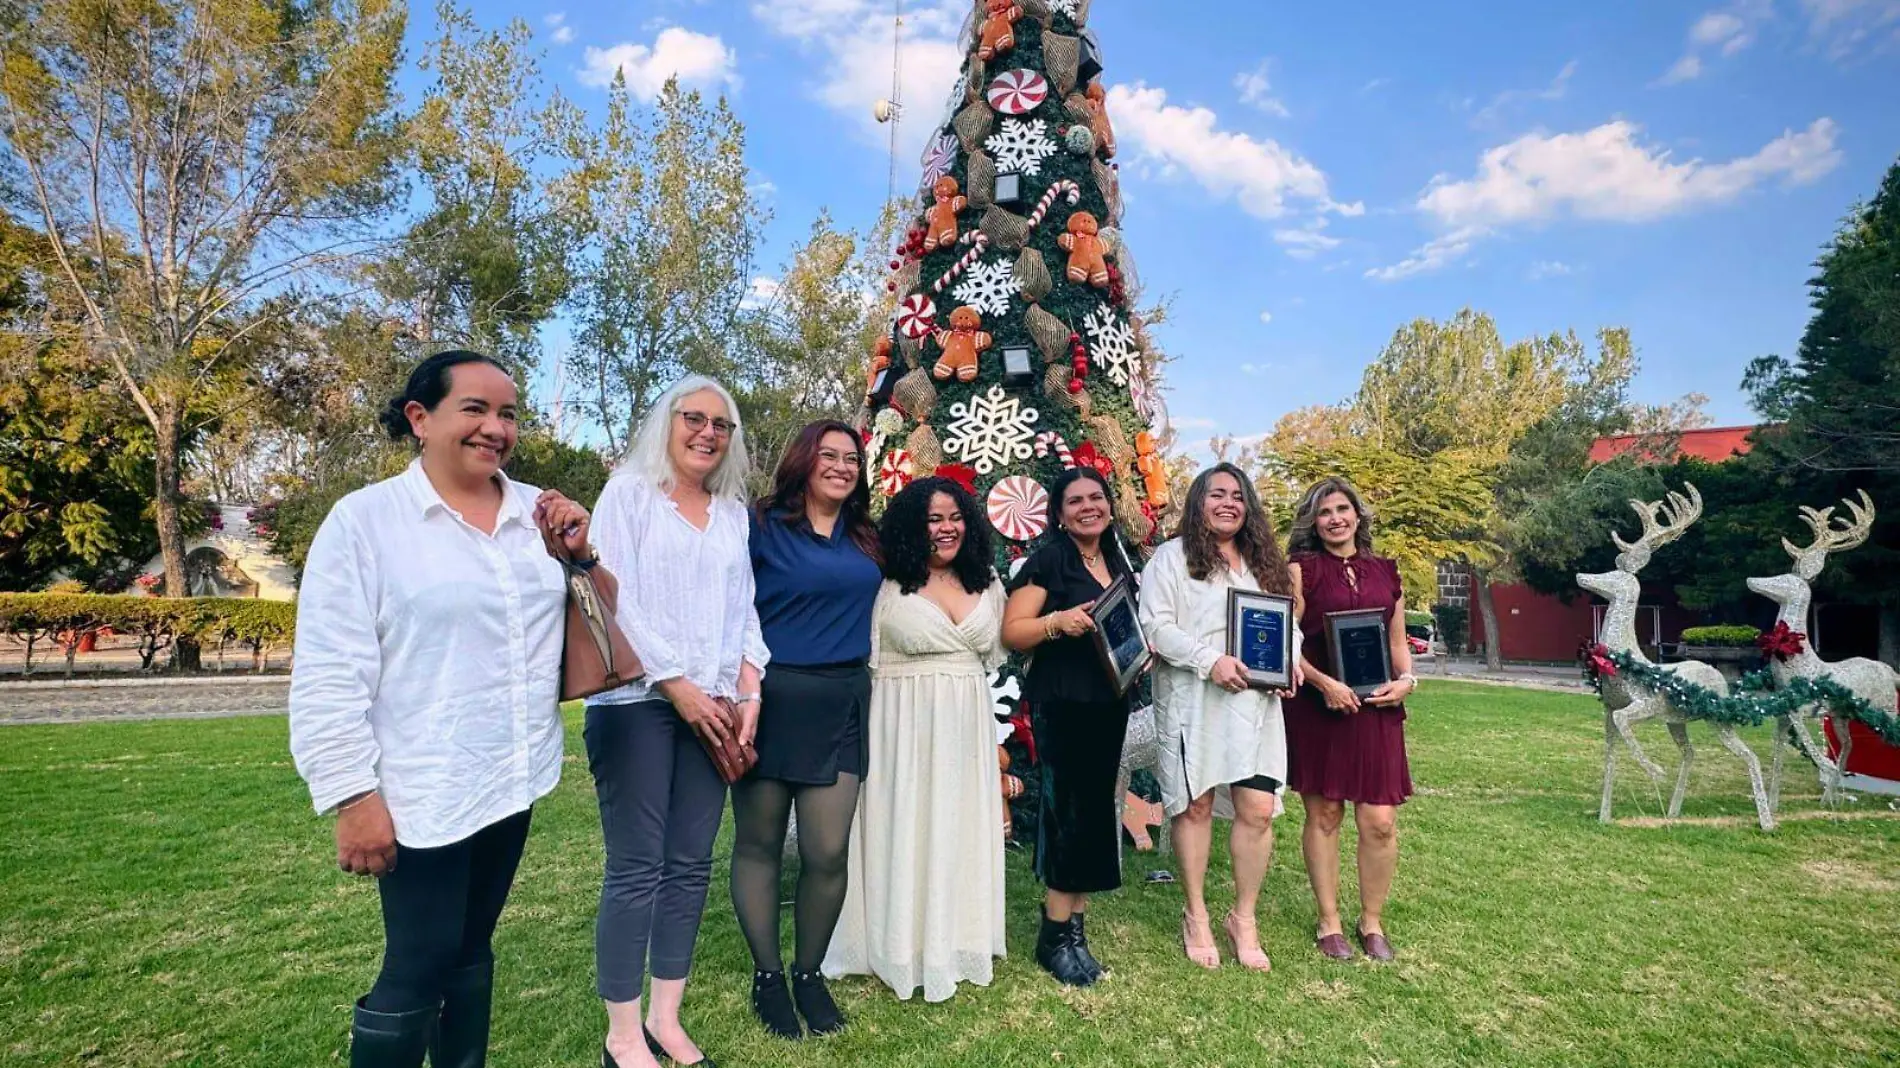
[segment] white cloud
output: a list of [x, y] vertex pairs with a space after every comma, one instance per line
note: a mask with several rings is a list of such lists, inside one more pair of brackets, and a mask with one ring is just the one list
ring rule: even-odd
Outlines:
[[770, 305], [778, 296], [783, 286], [780, 280], [767, 276], [757, 276], [750, 280], [747, 293], [741, 300], [740, 307], [747, 310], [753, 310]]
[[1472, 125], [1481, 128], [1493, 126], [1504, 114], [1506, 110], [1521, 102], [1534, 101], [1553, 101], [1562, 99], [1567, 95], [1569, 82], [1578, 68], [1578, 62], [1573, 59], [1566, 64], [1545, 88], [1533, 90], [1507, 90], [1500, 93], [1472, 117]]
[[1324, 216], [1317, 216], [1304, 228], [1280, 228], [1273, 231], [1273, 239], [1284, 247], [1287, 255], [1296, 259], [1311, 259], [1319, 253], [1337, 247], [1342, 241], [1323, 233], [1330, 220]]
[[1370, 80], [1363, 85], [1358, 91], [1360, 95], [1367, 95], [1391, 83], [1392, 79], [1387, 77], [1378, 77]]
[[1529, 270], [1528, 275], [1531, 280], [1541, 280], [1546, 278], [1572, 275], [1575, 268], [1561, 261], [1536, 261]]
[[577, 74], [583, 84], [600, 87], [610, 85], [617, 71], [624, 73], [630, 91], [638, 98], [650, 100], [657, 96], [669, 77], [677, 76], [682, 84], [737, 89], [741, 83], [737, 71], [737, 55], [716, 35], [701, 34], [674, 25], [660, 30], [652, 45], [624, 42], [606, 48], [586, 47], [583, 67]]
[[1408, 257], [1396, 264], [1367, 270], [1364, 277], [1378, 281], [1389, 282], [1440, 269], [1463, 259], [1477, 239], [1488, 232], [1483, 227], [1461, 227], [1432, 240], [1412, 252]]
[[[1239, 370], [1244, 374], [1250, 376], [1262, 376], [1272, 370], [1273, 365], [1247, 362], [1239, 365]], [[1236, 445], [1243, 444], [1237, 440]]]
[[1476, 176], [1459, 181], [1440, 174], [1420, 197], [1416, 206], [1448, 227], [1507, 224], [1570, 215], [1582, 218], [1639, 221], [1730, 200], [1772, 178], [1796, 185], [1816, 180], [1838, 166], [1842, 155], [1835, 145], [1838, 127], [1830, 118], [1819, 118], [1803, 131], [1788, 130], [1753, 154], [1718, 164], [1695, 159], [1674, 163], [1667, 149], [1637, 144], [1638, 127], [1620, 119], [1583, 132], [1555, 135], [1531, 134], [1483, 153]]
[[1115, 124], [1120, 147], [1131, 159], [1156, 166], [1164, 177], [1184, 173], [1217, 197], [1233, 196], [1245, 212], [1267, 220], [1287, 214], [1289, 200], [1302, 201], [1319, 210], [1354, 216], [1363, 212], [1363, 203], [1339, 204], [1331, 199], [1325, 174], [1313, 163], [1275, 141], [1218, 129], [1218, 116], [1208, 108], [1170, 105], [1165, 91], [1138, 83], [1111, 87], [1107, 102]]
[[[893, 35], [889, 0], [762, 0], [752, 5], [752, 14], [772, 32], [795, 41], [823, 57], [807, 65], [820, 78], [807, 89], [827, 107], [851, 120], [863, 141], [881, 145], [888, 142], [890, 129], [876, 122], [871, 112], [876, 101], [892, 97]], [[901, 164], [917, 158], [928, 135], [934, 133], [944, 100], [958, 77], [965, 53], [958, 45], [959, 29], [971, 6], [964, 0], [925, 0], [905, 10], [900, 50], [899, 100], [907, 112], [900, 120], [898, 149]]]
[[1218, 424], [1216, 420], [1204, 417], [1176, 417], [1171, 419], [1171, 424], [1177, 431], [1184, 430], [1209, 430], [1217, 428]]
[[[1688, 33], [1685, 52], [1659, 80], [1662, 85], [1676, 84], [1700, 77], [1707, 69], [1705, 57], [1713, 53], [1725, 58], [1736, 56], [1755, 42], [1760, 26], [1773, 17], [1772, 0], [1736, 0], [1729, 7], [1705, 12], [1692, 25]], [[1821, 2], [1842, 2], [1842, 0], [1821, 0]]]
[[1283, 102], [1273, 96], [1268, 75], [1269, 61], [1263, 60], [1252, 72], [1244, 72], [1236, 76], [1233, 83], [1242, 103], [1255, 107], [1264, 112], [1283, 118], [1291, 116]]
[[1259, 320], [1264, 324], [1272, 323], [1273, 317], [1272, 312], [1262, 310], [1259, 315]]
[[1801, 7], [1808, 17], [1810, 35], [1818, 42], [1824, 44], [1832, 58], [1841, 59], [1864, 46], [1877, 50], [1892, 47], [1900, 47], [1900, 0], [1801, 0]]
[[553, 12], [544, 17], [544, 24], [551, 30], [551, 39], [557, 44], [567, 44], [572, 42], [576, 35], [572, 26], [566, 23], [566, 12]]

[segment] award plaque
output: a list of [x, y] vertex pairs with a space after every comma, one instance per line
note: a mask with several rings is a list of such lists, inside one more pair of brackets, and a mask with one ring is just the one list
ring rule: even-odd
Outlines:
[[1118, 694], [1125, 694], [1149, 663], [1151, 652], [1137, 614], [1133, 583], [1123, 574], [1096, 601], [1089, 614], [1095, 624], [1092, 636], [1105, 671]]
[[1367, 697], [1392, 679], [1387, 612], [1383, 608], [1328, 613], [1325, 617], [1326, 631], [1334, 678], [1349, 687], [1360, 697]]
[[1229, 590], [1227, 628], [1227, 653], [1239, 660], [1247, 669], [1250, 687], [1283, 690], [1291, 687], [1293, 674], [1293, 599], [1287, 596], [1234, 588]]

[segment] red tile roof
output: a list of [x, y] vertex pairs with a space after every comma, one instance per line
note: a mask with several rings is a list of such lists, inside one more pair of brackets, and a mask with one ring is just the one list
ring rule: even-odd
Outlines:
[[[1676, 453], [1716, 463], [1724, 462], [1733, 457], [1751, 451], [1749, 436], [1759, 427], [1747, 425], [1739, 426], [1702, 428], [1680, 432]], [[1589, 456], [1590, 463], [1601, 463], [1637, 448], [1646, 438], [1642, 435], [1617, 435], [1598, 439], [1592, 446]], [[1676, 456], [1664, 457], [1646, 455], [1645, 460], [1673, 460]]]

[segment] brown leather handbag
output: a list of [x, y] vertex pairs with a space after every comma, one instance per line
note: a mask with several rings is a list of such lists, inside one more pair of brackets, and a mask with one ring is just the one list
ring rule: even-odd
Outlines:
[[585, 569], [574, 562], [564, 546], [552, 532], [543, 527], [542, 534], [548, 552], [562, 567], [568, 592], [564, 642], [561, 700], [571, 701], [613, 690], [634, 682], [644, 675], [644, 667], [614, 617], [617, 606], [617, 583], [612, 574], [597, 566]]
[[[723, 745], [704, 733], [696, 730], [695, 734], [723, 781], [730, 786], [749, 774], [758, 761], [758, 754], [753, 744], [739, 744], [736, 732], [729, 733]], [[732, 702], [718, 698], [736, 723], [737, 715]]]

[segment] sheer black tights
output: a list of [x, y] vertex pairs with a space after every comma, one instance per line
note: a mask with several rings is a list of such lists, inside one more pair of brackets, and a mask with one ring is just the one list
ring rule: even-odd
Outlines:
[[861, 783], [856, 775], [841, 774], [832, 786], [805, 786], [767, 779], [747, 779], [733, 788], [735, 835], [730, 890], [741, 929], [759, 971], [783, 970], [779, 930], [779, 896], [781, 865], [790, 814], [797, 809], [799, 868], [794, 905], [795, 940], [793, 968], [807, 973], [818, 970], [841, 912], [846, 890], [849, 835]]

